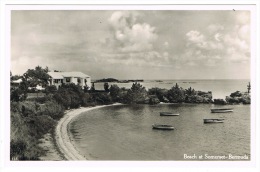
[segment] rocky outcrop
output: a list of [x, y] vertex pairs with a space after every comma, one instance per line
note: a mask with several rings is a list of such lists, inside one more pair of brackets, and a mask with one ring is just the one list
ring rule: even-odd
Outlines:
[[230, 96], [226, 96], [226, 102], [229, 104], [251, 104], [251, 97], [250, 93], [237, 91], [235, 92], [230, 94]]

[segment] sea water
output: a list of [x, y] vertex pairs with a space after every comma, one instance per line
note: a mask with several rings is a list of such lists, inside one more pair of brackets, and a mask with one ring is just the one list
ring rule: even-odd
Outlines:
[[[171, 160], [175, 161], [180, 160], [219, 160], [218, 157], [225, 157], [221, 160], [241, 160], [242, 157], [249, 157], [245, 160], [250, 160], [250, 105], [232, 105], [220, 106], [209, 104], [160, 104], [158, 105], [123, 105], [106, 107], [86, 112], [73, 119], [69, 126], [72, 143], [81, 154], [96, 160]], [[206, 86], [198, 81], [192, 86], [199, 85], [204, 85], [199, 90], [210, 88], [214, 95], [214, 88], [220, 88], [219, 92], [221, 93], [232, 85], [237, 86], [231, 92], [242, 89], [241, 84], [232, 84], [226, 80], [227, 85], [222, 83], [222, 86]], [[166, 131], [152, 129], [152, 124], [167, 124], [175, 126], [175, 130]], [[223, 118], [225, 123], [211, 124], [204, 124], [202, 120], [206, 118]], [[234, 111], [230, 113], [211, 113], [210, 108], [234, 108]], [[170, 112], [179, 113], [179, 116], [160, 116], [159, 112]]]
[[[147, 90], [151, 88], [157, 87], [160, 88], [169, 89], [173, 87], [176, 83], [181, 87], [184, 89], [192, 88], [196, 90], [197, 91], [204, 91], [206, 92], [211, 91], [213, 96], [213, 99], [218, 99], [220, 98], [225, 99], [225, 97], [230, 95], [230, 93], [237, 91], [247, 92], [247, 86], [250, 81], [251, 80], [244, 80], [144, 80], [144, 82], [140, 82]], [[126, 83], [115, 83], [111, 82], [113, 83], [109, 83], [110, 86], [114, 84], [118, 85], [120, 87], [124, 87], [128, 89], [131, 88], [131, 87], [133, 83], [132, 82]], [[99, 90], [103, 90], [104, 88], [104, 83], [100, 82], [102, 83], [95, 83], [95, 89]]]

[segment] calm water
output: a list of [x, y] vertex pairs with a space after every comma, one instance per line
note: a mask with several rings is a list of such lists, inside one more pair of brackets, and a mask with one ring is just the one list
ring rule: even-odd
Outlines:
[[[144, 80], [146, 81], [140, 83], [147, 89], [149, 89], [155, 87], [169, 89], [177, 83], [181, 87], [185, 89], [189, 88], [190, 87], [194, 88], [195, 90], [206, 91], [212, 91], [213, 96], [213, 100], [215, 98], [220, 98], [224, 99], [228, 94], [229, 96], [231, 92], [240, 91], [244, 92], [247, 91], [247, 87], [248, 83], [251, 80], [162, 80], [162, 82], [157, 82], [154, 80]], [[133, 83], [109, 83], [109, 85], [116, 84], [120, 87], [131, 88], [132, 84]], [[104, 83], [95, 83], [95, 88], [98, 90], [104, 89]]]
[[[250, 105], [241, 105], [219, 106], [222, 107], [230, 107], [234, 108], [234, 113], [218, 114], [210, 113], [211, 108], [220, 107], [208, 104], [160, 104], [155, 106], [147, 105], [134, 105], [136, 106], [124, 105], [107, 107], [94, 110], [81, 114], [70, 123], [70, 128], [72, 141], [75, 146], [83, 155], [90, 156], [94, 159], [99, 160], [184, 160], [184, 154], [193, 155], [197, 156], [206, 154], [214, 156], [229, 155], [250, 155]], [[212, 91], [214, 98], [223, 98], [236, 90], [245, 91], [249, 80], [218, 80], [186, 81], [188, 80], [178, 81], [168, 81], [159, 82], [151, 81], [146, 81], [142, 84], [147, 88], [157, 87], [170, 89], [176, 82], [182, 87], [185, 88], [191, 87], [197, 90], [208, 91]], [[151, 125], [155, 123], [162, 124], [172, 124], [177, 130], [167, 131], [153, 130]], [[203, 118], [225, 118], [224, 123], [214, 124], [203, 124]], [[180, 113], [180, 116], [168, 117], [161, 117], [158, 113], [164, 111]], [[130, 89], [132, 83], [125, 83], [120, 85]], [[104, 85], [99, 82], [101, 88]]]
[[[156, 106], [142, 105], [131, 106], [125, 105], [119, 106], [107, 107], [87, 112], [82, 114], [78, 117], [70, 124], [70, 128], [72, 135], [73, 142], [77, 149], [84, 155], [90, 156], [94, 159], [99, 160], [183, 160], [184, 154], [194, 155], [192, 154], [201, 155], [207, 154], [212, 155], [226, 155], [230, 154], [237, 155], [250, 155], [250, 106], [242, 105], [234, 105], [234, 113], [218, 114], [211, 114], [210, 109], [215, 105], [195, 105], [187, 104], [183, 105], [171, 104], [161, 104]], [[169, 131], [153, 130], [152, 123], [169, 124], [174, 126], [176, 130]], [[225, 118], [225, 122], [217, 124], [203, 124], [203, 118]], [[180, 116], [170, 117], [162, 117], [158, 115], [162, 111], [168, 111], [180, 113]]]

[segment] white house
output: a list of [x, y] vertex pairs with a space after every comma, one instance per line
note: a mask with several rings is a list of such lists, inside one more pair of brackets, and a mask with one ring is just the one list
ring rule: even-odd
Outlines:
[[54, 85], [58, 88], [62, 83], [66, 84], [73, 83], [77, 85], [79, 85], [83, 88], [85, 86], [91, 87], [91, 77], [81, 72], [48, 72], [48, 73], [51, 77], [50, 81], [49, 82], [50, 85]]

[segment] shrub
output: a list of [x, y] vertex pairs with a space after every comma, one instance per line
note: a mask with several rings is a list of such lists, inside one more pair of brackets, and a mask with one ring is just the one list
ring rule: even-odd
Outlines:
[[64, 113], [64, 107], [56, 102], [57, 101], [52, 100], [52, 101], [45, 102], [45, 104], [40, 106], [39, 111], [38, 110], [37, 115], [47, 115], [54, 119], [59, 119], [63, 117]]
[[149, 104], [152, 105], [159, 104], [160, 102], [160, 100], [156, 97], [158, 96], [152, 95], [154, 96], [150, 96], [149, 100]]
[[45, 93], [48, 94], [53, 94], [57, 92], [57, 89], [55, 85], [50, 85], [52, 86], [47, 86], [45, 89]]
[[166, 89], [156, 88], [152, 88], [148, 90], [148, 94], [151, 95], [156, 95], [160, 102], [167, 102], [170, 101], [166, 98], [167, 96], [167, 90]]
[[235, 92], [230, 94], [230, 97], [234, 97], [232, 98], [237, 97], [241, 97], [242, 95], [243, 94], [239, 91], [237, 91]]
[[113, 101], [118, 102], [120, 99], [119, 95], [120, 93], [120, 89], [117, 85], [113, 84], [115, 85], [111, 85], [110, 88], [110, 95]]
[[104, 104], [109, 104], [113, 103], [111, 96], [107, 93], [103, 92], [96, 92], [98, 93], [94, 93], [90, 94], [92, 95], [92, 100], [97, 104], [103, 105]]
[[49, 132], [52, 128], [53, 129], [56, 123], [50, 116], [46, 115], [41, 115], [39, 116], [30, 116], [26, 117], [26, 123], [30, 130], [29, 131], [30, 136], [35, 137], [33, 138], [39, 139], [45, 134]]

